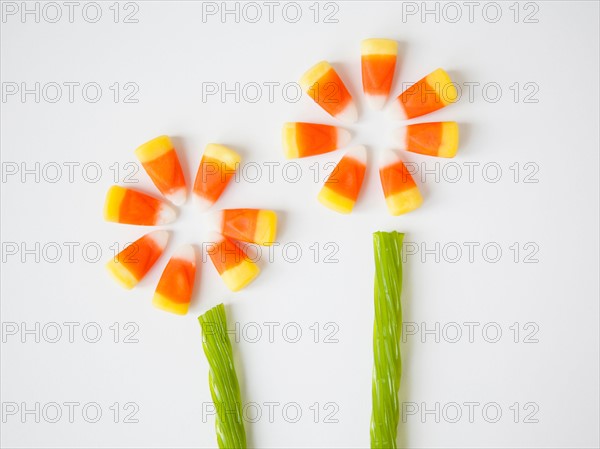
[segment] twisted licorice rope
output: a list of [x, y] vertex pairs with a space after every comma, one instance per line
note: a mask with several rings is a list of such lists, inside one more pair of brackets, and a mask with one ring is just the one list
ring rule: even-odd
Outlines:
[[198, 318], [202, 328], [203, 340], [203, 348], [210, 366], [209, 377], [209, 382], [212, 399], [216, 409], [215, 427], [217, 436], [218, 444], [221, 449], [246, 449], [246, 437], [242, 417], [242, 408], [240, 390], [233, 360], [232, 347], [227, 332], [226, 314], [223, 304], [219, 304]]
[[397, 447], [396, 441], [399, 418], [399, 410], [398, 397], [402, 369], [400, 347], [402, 320], [401, 295], [402, 283], [402, 271], [401, 250], [404, 234], [395, 232], [377, 232], [373, 234], [375, 261], [374, 301], [375, 311], [373, 338], [374, 364], [372, 376], [372, 412], [370, 433], [371, 437], [371, 448], [393, 449]]

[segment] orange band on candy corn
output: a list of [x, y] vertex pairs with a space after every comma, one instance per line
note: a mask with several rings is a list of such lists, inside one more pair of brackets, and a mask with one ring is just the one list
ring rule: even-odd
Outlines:
[[438, 110], [456, 101], [458, 97], [456, 88], [447, 73], [441, 69], [437, 69], [408, 88], [393, 101], [392, 108], [392, 115], [398, 118], [402, 119], [418, 117]]
[[389, 151], [386, 155], [386, 160], [380, 169], [380, 178], [387, 206], [391, 215], [400, 215], [411, 211], [419, 207], [423, 201], [422, 197], [410, 173], [404, 164], [395, 153]]
[[327, 61], [322, 61], [309, 69], [301, 78], [299, 83], [303, 90], [320, 106], [327, 112], [334, 117], [353, 124], [357, 118], [357, 111], [351, 95], [343, 82], [337, 73]]
[[387, 97], [391, 89], [396, 63], [396, 55], [364, 55], [361, 59], [362, 66], [363, 88], [365, 94], [376, 95], [381, 95]]
[[199, 166], [194, 184], [193, 190], [195, 198], [200, 208], [205, 209], [211, 206], [219, 198], [238, 168], [241, 160], [240, 156], [234, 151], [224, 145], [214, 144], [209, 144], [206, 148]]
[[291, 158], [299, 158], [317, 155], [329, 152], [345, 146], [349, 143], [351, 136], [347, 130], [333, 126], [320, 124], [299, 122], [290, 122], [283, 125], [283, 144], [286, 157]]
[[186, 185], [182, 169], [176, 152], [168, 136], [160, 136], [148, 142], [147, 142], [136, 149], [135, 153], [144, 168], [160, 192], [172, 202], [177, 205], [181, 205], [185, 202], [186, 194]]
[[152, 267], [163, 252], [168, 240], [168, 231], [159, 230], [147, 234], [126, 247], [107, 263], [106, 267], [112, 276], [125, 288], [130, 289], [134, 287], [147, 273]]
[[172, 222], [176, 217], [175, 211], [167, 204], [151, 196], [133, 189], [126, 188], [118, 186], [112, 186], [107, 193], [104, 208], [104, 216], [105, 220], [124, 224], [145, 225], [160, 225]]
[[177, 314], [184, 315], [187, 313], [191, 299], [194, 284], [196, 268], [195, 255], [195, 251], [191, 245], [184, 245], [175, 252], [169, 261], [163, 272], [156, 289], [153, 299], [153, 305], [163, 310]]
[[207, 252], [222, 279], [231, 291], [237, 291], [243, 288], [253, 280], [258, 275], [260, 270], [256, 264], [249, 259], [243, 249], [236, 245], [233, 241], [226, 237], [220, 236], [216, 240], [213, 245], [209, 246]]
[[366, 168], [366, 148], [363, 146], [359, 146], [348, 151], [336, 166], [326, 181], [318, 196], [318, 200], [327, 207], [341, 213], [350, 213], [353, 208], [359, 194], [363, 181]]

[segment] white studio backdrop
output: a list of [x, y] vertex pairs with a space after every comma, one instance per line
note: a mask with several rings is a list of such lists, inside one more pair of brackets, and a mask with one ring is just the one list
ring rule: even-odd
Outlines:
[[[8, 448], [217, 447], [206, 363], [196, 317], [221, 301], [226, 304], [251, 447], [280, 448], [368, 447], [371, 392], [373, 297], [373, 231], [405, 231], [403, 376], [399, 444], [404, 447], [598, 447], [598, 147], [599, 5], [595, 2], [403, 2], [148, 2], [116, 2], [2, 2], [1, 43], [1, 217], [2, 263], [1, 286], [1, 446]], [[230, 145], [242, 154], [244, 170], [214, 208], [253, 207], [276, 209], [280, 214], [279, 246], [261, 255], [259, 279], [239, 293], [229, 293], [210, 262], [201, 263], [198, 286], [188, 316], [171, 316], [150, 306], [154, 287], [171, 253], [183, 242], [201, 249], [208, 219], [189, 202], [180, 208], [165, 255], [134, 291], [124, 291], [109, 278], [103, 266], [116, 248], [141, 236], [147, 229], [102, 221], [104, 193], [114, 182], [159, 194], [132, 154], [138, 145], [162, 133], [173, 136], [190, 184], [205, 145], [211, 141]], [[372, 37], [397, 38], [401, 48], [393, 93], [442, 66], [460, 87], [459, 102], [414, 122], [453, 120], [460, 123], [461, 146], [455, 160], [440, 160], [403, 152], [426, 199], [421, 208], [403, 217], [387, 215], [376, 167], [383, 149], [392, 148], [395, 124], [383, 112], [367, 110], [361, 93], [360, 40]], [[358, 102], [361, 119], [351, 129], [354, 143], [369, 147], [369, 168], [357, 206], [351, 216], [340, 216], [319, 205], [315, 198], [331, 166], [344, 150], [290, 164], [283, 156], [280, 128], [285, 121], [337, 122], [298, 92], [295, 83], [306, 69], [323, 58], [333, 63]]]

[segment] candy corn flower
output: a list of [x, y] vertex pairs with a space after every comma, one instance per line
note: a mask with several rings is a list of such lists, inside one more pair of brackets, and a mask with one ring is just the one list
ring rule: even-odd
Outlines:
[[[178, 155], [169, 137], [160, 136], [140, 146], [135, 153], [146, 172], [161, 194], [171, 203], [134, 189], [113, 185], [107, 192], [104, 208], [104, 220], [124, 224], [151, 226], [164, 225], [176, 220], [176, 207], [185, 203], [187, 196], [187, 187]], [[277, 216], [274, 211], [254, 209], [230, 209], [211, 213], [211, 220], [214, 230], [207, 251], [214, 266], [227, 287], [233, 291], [238, 291], [254, 280], [259, 273], [259, 268], [247, 255], [240, 242], [270, 245], [276, 240]], [[184, 245], [174, 251], [164, 270], [156, 287], [152, 304], [160, 309], [180, 315], [186, 315], [190, 304], [196, 275], [196, 254], [192, 245]], [[235, 151], [223, 145], [209, 143], [203, 154], [192, 189], [194, 201], [201, 210], [209, 209], [220, 197], [238, 168], [241, 158]], [[150, 271], [167, 246], [169, 235], [166, 230], [155, 230], [144, 235], [126, 247], [105, 265], [114, 279], [124, 288], [131, 289]]]
[[[368, 104], [375, 109], [381, 109], [387, 103], [390, 116], [395, 119], [404, 120], [416, 118], [443, 108], [458, 100], [458, 93], [448, 74], [442, 69], [435, 70], [415, 83], [389, 102], [397, 61], [398, 45], [396, 41], [388, 39], [367, 39], [361, 43], [361, 61], [363, 92]], [[334, 68], [327, 61], [321, 61], [304, 73], [298, 82], [305, 93], [325, 112], [336, 119], [347, 124], [355, 123], [359, 116], [352, 95]], [[318, 200], [325, 206], [339, 213], [347, 214], [352, 211], [360, 193], [366, 169], [367, 153], [365, 146], [359, 145], [348, 150], [335, 167], [318, 195]], [[329, 125], [301, 122], [290, 122], [283, 125], [283, 149], [287, 158], [298, 158], [316, 156], [345, 147], [351, 142], [351, 133], [346, 129]], [[457, 123], [449, 121], [412, 124], [399, 128], [396, 132], [395, 139], [400, 150], [435, 157], [452, 158], [458, 153], [459, 131]], [[419, 189], [401, 158], [396, 152], [388, 150], [383, 158], [379, 170], [381, 185], [390, 215], [401, 215], [417, 209], [423, 202]]]

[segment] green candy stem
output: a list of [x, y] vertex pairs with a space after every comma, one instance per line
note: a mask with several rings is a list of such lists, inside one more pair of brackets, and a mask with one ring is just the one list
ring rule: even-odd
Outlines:
[[202, 330], [203, 338], [202, 342], [204, 351], [210, 367], [209, 376], [209, 382], [212, 399], [216, 409], [216, 417], [215, 426], [219, 448], [224, 449], [246, 449], [246, 436], [242, 416], [242, 405], [239, 385], [233, 360], [232, 347], [227, 332], [227, 324], [224, 304], [220, 304], [198, 317]]
[[371, 448], [388, 449], [395, 449], [397, 445], [397, 430], [399, 419], [399, 402], [398, 395], [400, 384], [402, 367], [400, 349], [400, 343], [402, 328], [402, 312], [401, 301], [402, 279], [402, 266], [401, 251], [404, 234], [394, 231], [392, 232], [377, 232], [373, 234], [373, 239], [375, 263], [374, 302], [375, 315], [373, 337], [374, 365], [372, 375], [372, 412], [370, 432]]

